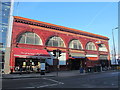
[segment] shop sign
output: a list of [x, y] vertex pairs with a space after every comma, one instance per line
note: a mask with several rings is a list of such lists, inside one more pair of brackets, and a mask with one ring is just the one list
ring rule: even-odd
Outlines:
[[100, 55], [99, 59], [102, 60], [108, 60], [108, 55]]
[[86, 57], [98, 57], [98, 55], [94, 54], [87, 54]]
[[85, 57], [85, 55], [81, 53], [71, 53], [69, 54], [73, 57]]
[[29, 49], [17, 48], [13, 48], [13, 50], [14, 56], [19, 57], [26, 57], [27, 58], [31, 57], [35, 58], [38, 57], [36, 58], [43, 57], [50, 57], [49, 53], [45, 50], [41, 50], [33, 49]]

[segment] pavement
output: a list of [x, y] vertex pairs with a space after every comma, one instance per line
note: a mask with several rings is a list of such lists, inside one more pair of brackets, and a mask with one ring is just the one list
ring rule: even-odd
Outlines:
[[24, 78], [36, 78], [49, 77], [67, 77], [71, 76], [84, 75], [91, 74], [95, 73], [93, 74], [97, 73], [101, 73], [115, 71], [117, 70], [111, 70], [98, 72], [94, 72], [84, 73], [80, 73], [80, 71], [78, 70], [72, 70], [70, 71], [63, 71], [55, 72], [45, 73], [45, 75], [41, 75], [40, 73], [36, 73], [22, 74], [2, 74], [0, 78], [3, 79], [11, 79]]

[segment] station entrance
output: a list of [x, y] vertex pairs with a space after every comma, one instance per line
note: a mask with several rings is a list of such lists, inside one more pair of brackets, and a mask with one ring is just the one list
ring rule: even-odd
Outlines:
[[74, 59], [70, 59], [69, 61], [70, 69], [73, 70], [79, 70], [81, 68], [85, 68], [85, 62], [86, 62], [85, 58], [76, 58]]

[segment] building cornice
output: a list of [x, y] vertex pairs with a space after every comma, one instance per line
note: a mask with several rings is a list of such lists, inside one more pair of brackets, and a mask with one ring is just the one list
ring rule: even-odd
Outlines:
[[86, 36], [91, 37], [97, 38], [105, 40], [109, 40], [109, 38], [101, 35], [91, 33], [79, 30], [66, 27], [53, 24], [40, 21], [30, 19], [17, 16], [14, 16], [14, 22], [22, 23], [36, 26], [41, 27], [48, 28], [61, 31], [68, 32], [72, 33]]

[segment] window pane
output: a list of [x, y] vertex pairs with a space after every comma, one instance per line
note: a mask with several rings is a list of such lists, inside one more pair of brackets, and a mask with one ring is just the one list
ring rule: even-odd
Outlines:
[[77, 49], [81, 49], [81, 44], [79, 40], [72, 40], [69, 45], [69, 48]]
[[32, 37], [27, 37], [26, 40], [26, 44], [34, 44], [34, 38]]
[[59, 47], [60, 45], [60, 47], [64, 47], [64, 44], [61, 40], [60, 43]]
[[24, 35], [22, 36], [21, 36], [19, 41], [17, 42], [21, 43], [25, 43], [25, 35]]
[[48, 40], [47, 46], [54, 46], [52, 44], [52, 40], [50, 40], [49, 42]]
[[53, 46], [58, 46], [58, 41], [53, 41]]
[[27, 37], [34, 37], [34, 33], [28, 32], [27, 33]]
[[81, 49], [82, 49], [81, 45], [79, 43], [78, 48]]
[[10, 6], [3, 4], [2, 5], [2, 11], [6, 11], [9, 12], [10, 8]]
[[2, 17], [2, 23], [8, 24], [8, 18], [6, 17]]
[[95, 43], [89, 42], [86, 47], [87, 50], [96, 50], [96, 48], [94, 44]]
[[42, 42], [40, 38], [34, 33], [30, 32], [27, 32], [23, 34], [17, 39], [17, 42], [22, 43], [29, 44], [38, 45], [42, 44]]
[[2, 4], [9, 5], [10, 6], [11, 5], [11, 1], [9, 0], [8, 1], [10, 2], [2, 2]]
[[0, 24], [0, 27], [2, 27], [3, 32], [7, 32], [8, 25], [7, 27], [7, 25], [3, 25], [1, 26]]
[[74, 49], [77, 49], [77, 45], [75, 43], [74, 45]]
[[37, 37], [35, 39], [35, 45], [40, 45], [41, 44], [41, 40]]
[[59, 37], [55, 37], [55, 36], [51, 38], [50, 38], [47, 44], [47, 46], [53, 46], [60, 47], [64, 47], [64, 43], [62, 39]]

